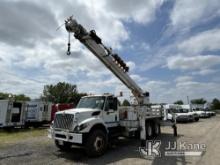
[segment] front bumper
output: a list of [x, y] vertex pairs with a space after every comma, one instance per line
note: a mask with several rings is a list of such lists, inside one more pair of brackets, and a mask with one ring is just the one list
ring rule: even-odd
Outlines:
[[58, 130], [51, 128], [48, 131], [48, 137], [55, 140], [59, 140], [69, 142], [78, 144], [82, 144], [83, 142], [83, 134], [79, 133], [71, 133], [67, 130]]
[[193, 117], [191, 116], [178, 116], [177, 118], [176, 116], [176, 121], [179, 122], [192, 121], [193, 119]]
[[198, 116], [201, 118], [206, 118], [210, 117], [210, 115], [206, 113], [203, 113]]

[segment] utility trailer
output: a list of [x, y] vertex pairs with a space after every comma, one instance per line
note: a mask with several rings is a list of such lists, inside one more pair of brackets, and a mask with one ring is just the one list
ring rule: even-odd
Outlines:
[[18, 127], [23, 127], [25, 123], [25, 103], [23, 102], [17, 102], [10, 100], [0, 100], [0, 128]]
[[[69, 33], [74, 33], [74, 37], [77, 39], [97, 57], [119, 80], [130, 89], [137, 101], [137, 105], [133, 105], [129, 107], [120, 107], [116, 96], [107, 94], [82, 97], [75, 109], [59, 112], [56, 113], [54, 121], [50, 128], [48, 136], [54, 140], [57, 147], [63, 150], [67, 150], [72, 146], [80, 146], [84, 148], [89, 156], [99, 156], [103, 154], [111, 140], [120, 137], [120, 136], [129, 137], [137, 135], [141, 141], [141, 145], [145, 145], [146, 140], [160, 134], [160, 126], [166, 126], [164, 125], [172, 126], [175, 135], [177, 135], [177, 130], [175, 122], [163, 119], [167, 119], [161, 109], [152, 109], [149, 105], [149, 93], [143, 91], [127, 73], [129, 69], [125, 63], [117, 54], [112, 52], [112, 49], [108, 48], [103, 44], [101, 39], [96, 34], [94, 30], [88, 32], [82, 25], [78, 24], [76, 20], [71, 17], [65, 21], [66, 28]], [[70, 37], [69, 39], [67, 55], [70, 55]]]
[[52, 103], [40, 101], [29, 101], [27, 102], [26, 103], [26, 111], [25, 126], [27, 127], [31, 126], [36, 127], [43, 126], [41, 125], [46, 124], [50, 123], [51, 119], [51, 115]]

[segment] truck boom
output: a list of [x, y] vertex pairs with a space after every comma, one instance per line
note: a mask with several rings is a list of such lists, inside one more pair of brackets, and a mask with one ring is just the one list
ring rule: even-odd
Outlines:
[[[74, 33], [74, 37], [77, 39], [91, 51], [108, 69], [117, 77], [123, 82], [123, 84], [127, 86], [131, 91], [135, 98], [136, 98], [139, 105], [148, 104], [149, 104], [149, 92], [144, 92], [136, 83], [127, 73], [129, 69], [121, 58], [116, 54], [112, 52], [111, 48], [107, 48], [102, 42], [101, 38], [99, 38], [96, 34], [94, 30], [92, 30], [89, 32], [81, 25], [77, 23], [77, 21], [71, 16], [65, 21], [65, 25], [66, 29], [69, 33]], [[68, 43], [68, 51], [67, 53], [69, 56], [70, 52], [70, 43]]]
[[116, 96], [107, 94], [99, 95], [85, 96], [81, 98], [76, 108], [67, 111], [57, 112], [50, 128], [48, 136], [53, 139], [58, 148], [65, 151], [76, 145], [84, 148], [88, 156], [100, 156], [105, 152], [112, 139], [116, 139], [119, 137], [127, 137], [140, 136], [141, 146], [146, 146], [146, 140], [157, 136], [160, 134], [160, 126], [172, 126], [175, 137], [177, 134], [177, 130], [174, 118], [174, 122], [168, 121], [167, 113], [163, 110], [161, 106], [155, 108], [151, 108], [147, 105], [149, 102], [149, 92], [144, 93], [143, 91], [127, 73], [129, 69], [123, 61], [117, 54], [113, 53], [111, 49], [106, 47], [102, 42], [102, 41], [96, 34], [94, 30], [89, 32], [81, 25], [77, 23], [78, 22], [71, 17], [65, 21], [66, 29], [69, 33], [69, 39], [67, 55], [70, 55], [70, 34], [74, 33], [75, 38], [79, 40], [84, 45], [118, 78], [130, 89], [138, 101], [138, 105], [133, 105], [128, 107], [119, 105], [118, 100]]

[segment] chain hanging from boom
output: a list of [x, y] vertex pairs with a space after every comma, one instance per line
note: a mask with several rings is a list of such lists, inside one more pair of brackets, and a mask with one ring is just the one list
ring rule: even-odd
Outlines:
[[67, 53], [65, 54], [70, 55], [71, 54], [70, 47], [71, 49], [70, 38], [70, 31], [68, 34], [68, 42], [67, 47], [68, 45]]

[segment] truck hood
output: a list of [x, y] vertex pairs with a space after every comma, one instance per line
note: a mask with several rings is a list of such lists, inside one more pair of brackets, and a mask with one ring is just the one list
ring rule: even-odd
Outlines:
[[62, 113], [69, 114], [84, 113], [90, 113], [98, 111], [101, 111], [99, 109], [95, 109], [85, 108], [73, 108], [75, 109], [70, 109], [62, 111], [59, 111], [55, 113], [58, 114], [64, 114]]
[[205, 112], [203, 111], [195, 111], [195, 113], [200, 114], [205, 114]]
[[175, 113], [175, 115], [179, 117], [180, 116], [190, 116], [192, 114], [188, 113]]
[[56, 115], [63, 114], [69, 114], [74, 115], [74, 119], [75, 117], [77, 118], [77, 122], [79, 123], [84, 120], [92, 117], [96, 117], [100, 115], [101, 114], [101, 110], [99, 109], [83, 108], [74, 108], [76, 109], [71, 109], [63, 111], [56, 112]]

